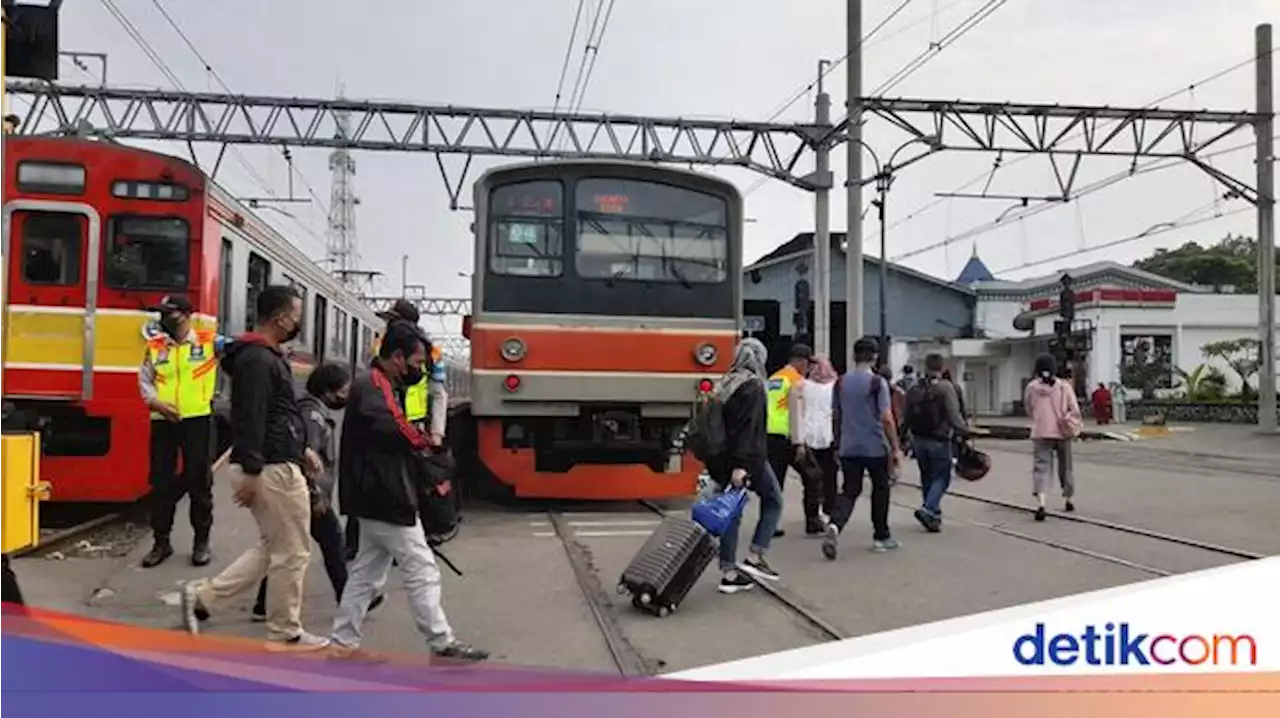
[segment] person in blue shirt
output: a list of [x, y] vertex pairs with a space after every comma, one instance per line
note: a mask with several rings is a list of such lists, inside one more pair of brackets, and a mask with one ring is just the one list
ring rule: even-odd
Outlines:
[[838, 381], [834, 398], [834, 419], [837, 451], [843, 474], [843, 485], [828, 524], [822, 546], [823, 554], [832, 561], [837, 557], [838, 538], [852, 515], [855, 504], [861, 493], [864, 474], [869, 475], [871, 482], [871, 516], [873, 527], [873, 550], [879, 553], [896, 549], [900, 546], [891, 536], [888, 521], [891, 474], [897, 471], [900, 453], [896, 423], [893, 416], [891, 387], [885, 379], [874, 371], [878, 356], [878, 341], [863, 337], [854, 344], [854, 366]]

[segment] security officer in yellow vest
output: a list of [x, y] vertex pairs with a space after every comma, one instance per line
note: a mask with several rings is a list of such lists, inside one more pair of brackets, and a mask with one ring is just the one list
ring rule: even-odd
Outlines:
[[[153, 325], [144, 328], [147, 346], [139, 377], [141, 395], [151, 414], [150, 447], [151, 504], [149, 512], [155, 545], [142, 561], [142, 567], [151, 568], [163, 562], [173, 554], [170, 538], [177, 504], [184, 494], [189, 497], [194, 540], [191, 561], [194, 566], [206, 566], [211, 560], [209, 541], [213, 519], [212, 476], [213, 430], [212, 403], [217, 379], [219, 338], [213, 331], [194, 331], [192, 326], [193, 305], [183, 296], [168, 296], [150, 310], [160, 313], [159, 330]], [[175, 475], [179, 451], [182, 457], [183, 469], [181, 476]]]
[[[808, 345], [796, 344], [791, 349], [787, 364], [770, 376], [767, 385], [767, 446], [768, 461], [779, 482], [780, 490], [784, 485], [788, 467], [794, 467], [799, 472], [803, 471], [800, 461], [804, 456], [805, 447], [800, 437], [803, 407], [800, 401], [801, 392], [798, 388], [809, 371], [813, 353]], [[783, 536], [785, 532], [779, 528], [775, 533], [775, 537]]]

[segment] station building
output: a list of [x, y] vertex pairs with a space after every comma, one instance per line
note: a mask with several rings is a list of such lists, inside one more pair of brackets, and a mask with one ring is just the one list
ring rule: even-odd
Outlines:
[[[784, 364], [788, 347], [797, 340], [812, 344], [813, 308], [811, 278], [814, 233], [805, 231], [744, 268], [744, 312], [748, 331], [769, 346], [771, 370]], [[945, 344], [956, 338], [973, 337], [976, 295], [974, 289], [892, 263], [887, 266], [886, 301], [886, 332], [892, 343], [890, 361], [895, 370], [913, 358], [913, 346]], [[843, 372], [846, 353], [845, 322], [845, 233], [832, 233], [830, 291], [834, 300], [830, 309], [832, 362]], [[874, 337], [879, 331], [880, 259], [864, 255], [863, 270], [864, 334]]]

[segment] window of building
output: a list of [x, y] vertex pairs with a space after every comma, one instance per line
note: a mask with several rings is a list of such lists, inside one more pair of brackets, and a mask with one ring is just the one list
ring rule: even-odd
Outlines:
[[489, 255], [489, 271], [495, 274], [550, 277], [560, 276], [563, 271], [563, 190], [558, 181], [532, 181], [498, 187], [491, 193], [490, 202], [491, 219], [488, 233]]
[[256, 323], [257, 303], [258, 296], [270, 282], [271, 266], [270, 262], [255, 252], [250, 252], [247, 268], [246, 307], [246, 320], [245, 327], [251, 327]]
[[1151, 397], [1155, 390], [1172, 388], [1174, 383], [1174, 372], [1172, 335], [1127, 333], [1120, 336], [1122, 353], [1121, 370], [1122, 383], [1125, 387], [1142, 391], [1145, 397]]
[[108, 247], [105, 268], [105, 282], [108, 287], [126, 290], [180, 291], [188, 288], [190, 276], [190, 238], [189, 227], [185, 219], [135, 216], [116, 216], [111, 218], [108, 228]]
[[79, 284], [81, 279], [81, 258], [85, 220], [82, 216], [68, 213], [32, 212], [23, 214], [22, 231], [23, 235], [22, 270], [23, 281], [32, 285], [45, 285], [62, 286]]

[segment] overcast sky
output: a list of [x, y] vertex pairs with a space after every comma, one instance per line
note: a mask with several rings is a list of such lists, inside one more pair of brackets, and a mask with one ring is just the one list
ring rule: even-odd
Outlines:
[[[349, 97], [519, 108], [551, 108], [579, 0], [160, 0], [205, 58], [236, 93], [330, 97], [341, 80]], [[1280, 5], [1270, 0], [1010, 0], [994, 14], [944, 49], [888, 94], [899, 96], [1120, 105], [1141, 105], [1251, 57], [1255, 24], [1280, 20]], [[694, 115], [763, 120], [813, 78], [819, 58], [838, 59], [846, 52], [844, 0], [616, 0], [581, 108], [663, 116]], [[1212, 216], [1216, 187], [1190, 165], [1134, 178], [1020, 222], [910, 258], [904, 263], [936, 275], [954, 279], [974, 246], [996, 274], [1016, 279], [1102, 259], [1130, 262], [1161, 246], [1221, 238], [1226, 232], [1256, 234], [1251, 211], [1095, 252], [1086, 250], [1204, 208], [1192, 217]], [[359, 245], [366, 266], [386, 272], [382, 292], [399, 292], [401, 253], [409, 253], [410, 284], [425, 284], [433, 296], [465, 296], [472, 264], [471, 213], [451, 210], [433, 159], [421, 154], [356, 153]], [[890, 222], [914, 215], [888, 232], [890, 258], [994, 220], [1010, 203], [987, 200], [948, 200], [920, 213], [937, 192], [952, 191], [991, 168], [994, 155], [951, 152], [904, 170], [889, 195]], [[952, 29], [985, 0], [911, 0], [866, 47], [864, 85], [869, 91]], [[172, 87], [99, 0], [75, 0], [62, 5], [62, 49], [109, 53], [110, 85]], [[747, 195], [746, 257], [751, 260], [814, 224], [812, 196], [772, 180]], [[189, 90], [218, 90], [218, 86], [150, 0], [112, 0]], [[1250, 109], [1254, 107], [1252, 65], [1161, 103], [1174, 108]], [[1050, 195], [1056, 188], [1047, 159], [1033, 158], [997, 172], [990, 193]], [[310, 231], [277, 216], [275, 223], [313, 257], [324, 256], [325, 217], [319, 204], [287, 206]], [[294, 149], [295, 164], [327, 206], [330, 188], [326, 150]], [[286, 168], [278, 149], [246, 147], [241, 152], [282, 196], [287, 191]], [[240, 196], [264, 194], [235, 161], [225, 161], [218, 180]], [[1085, 158], [1077, 186], [1124, 169], [1127, 159]], [[883, 159], [893, 152], [901, 138], [873, 119], [865, 137]], [[1216, 158], [1216, 167], [1253, 180], [1252, 149]], [[903, 0], [865, 0], [865, 29], [871, 29]], [[843, 64], [826, 78], [837, 116], [845, 101]], [[90, 60], [88, 74], [64, 60], [64, 82], [95, 82], [99, 70]], [[811, 117], [813, 97], [806, 94], [779, 119], [800, 121]], [[569, 95], [588, 25], [584, 18], [571, 58], [565, 96]], [[832, 197], [833, 230], [846, 228], [843, 192]], [[1084, 248], [1080, 256], [1004, 273], [999, 271]], [[757, 177], [737, 169], [719, 172], [747, 190]], [[832, 158], [838, 181], [844, 180], [845, 154], [839, 149]], [[504, 159], [487, 157], [473, 164], [471, 177]], [[1252, 132], [1240, 132], [1221, 147], [1251, 143]], [[1237, 201], [1221, 205], [1223, 213], [1244, 206]], [[875, 235], [874, 212], [863, 229]]]

